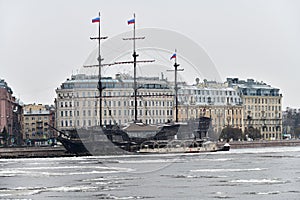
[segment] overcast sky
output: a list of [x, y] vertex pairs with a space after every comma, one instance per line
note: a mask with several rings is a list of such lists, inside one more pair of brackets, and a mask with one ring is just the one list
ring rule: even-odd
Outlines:
[[91, 19], [101, 12], [103, 35], [113, 36], [130, 30], [126, 22], [134, 12], [138, 15], [139, 28], [154, 27], [176, 31], [188, 37], [200, 45], [207, 53], [213, 61], [223, 81], [228, 77], [238, 77], [242, 79], [252, 78], [258, 81], [263, 81], [273, 86], [280, 88], [283, 95], [283, 106], [299, 107], [300, 63], [300, 0], [216, 0], [172, 1], [153, 0], [149, 1], [125, 0], [86, 0], [82, 1], [62, 0], [0, 0], [0, 78], [5, 80], [12, 89], [16, 97], [21, 99], [25, 103], [34, 103], [53, 104], [55, 96], [55, 90], [62, 82], [83, 65], [88, 56], [96, 46], [95, 42], [90, 41], [89, 37], [95, 35], [96, 29], [91, 23]]

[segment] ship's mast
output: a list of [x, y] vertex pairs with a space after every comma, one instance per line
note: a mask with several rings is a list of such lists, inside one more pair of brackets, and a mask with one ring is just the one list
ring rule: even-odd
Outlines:
[[177, 77], [177, 73], [178, 71], [182, 71], [185, 69], [179, 69], [177, 68], [181, 65], [177, 63], [177, 51], [175, 48], [175, 54], [170, 58], [172, 59], [174, 55], [175, 55], [175, 62], [173, 66], [174, 66], [174, 70], [166, 70], [169, 71], [175, 71], [175, 78], [174, 83], [175, 85], [174, 84], [175, 94], [175, 122], [178, 122], [178, 90]]
[[[101, 47], [100, 43], [101, 37], [101, 31], [100, 24], [101, 24], [99, 21], [98, 26], [98, 38], [99, 36], [98, 43], [98, 59], [97, 57], [99, 66], [98, 75], [98, 83], [99, 99], [99, 125], [102, 126], [102, 86], [101, 77], [102, 79], [101, 74], [101, 59], [102, 61], [101, 54]], [[99, 13], [99, 19], [100, 17], [100, 11]]]
[[103, 60], [101, 56], [101, 47], [100, 43], [101, 39], [105, 39], [108, 37], [101, 37], [101, 30], [100, 15], [100, 11], [98, 14], [98, 20], [99, 18], [98, 25], [98, 37], [90, 37], [91, 40], [97, 39], [98, 41], [98, 59], [97, 57], [98, 63], [98, 83], [97, 88], [99, 92], [99, 125], [102, 126], [102, 91], [103, 89], [101, 79], [102, 79], [101, 74], [101, 66], [102, 68], [101, 61]]
[[135, 45], [135, 39], [136, 41], [135, 32], [135, 24], [136, 26], [135, 19], [135, 15], [134, 13], [134, 17], [133, 34], [133, 55], [132, 55], [134, 59], [133, 64], [134, 62], [134, 102], [135, 110], [134, 108], [135, 112], [134, 110], [135, 114], [135, 118], [134, 121], [137, 122], [137, 111], [138, 113], [137, 108], [137, 90], [136, 73], [136, 59], [138, 56], [137, 52], [136, 54]]
[[[132, 16], [134, 16], [133, 19], [128, 21], [128, 24], [132, 24], [133, 22], [133, 38], [124, 38], [124, 40], [133, 40], [133, 55], [132, 53], [133, 58], [134, 74], [134, 88], [133, 86], [134, 92], [134, 122], [135, 122], [139, 121], [137, 119], [138, 112], [137, 107], [137, 89], [136, 72], [136, 66], [137, 62], [154, 62], [154, 60], [149, 60], [137, 61], [137, 57], [139, 56], [136, 52], [136, 45], [135, 40], [139, 39], [143, 39], [146, 37], [136, 37], [135, 31], [136, 29], [136, 21], [135, 14]], [[130, 63], [128, 62], [118, 62], [121, 64], [126, 63]]]
[[[98, 79], [98, 84], [97, 88], [99, 92], [99, 114], [100, 126], [102, 126], [102, 93], [103, 89], [101, 79], [101, 67], [104, 66], [108, 66], [125, 64], [129, 64], [133, 63], [134, 65], [134, 95], [135, 101], [134, 99], [135, 105], [135, 123], [137, 120], [137, 91], [136, 72], [136, 63], [147, 63], [154, 62], [154, 60], [145, 60], [137, 61], [136, 59], [138, 56], [135, 49], [135, 40], [139, 39], [143, 39], [146, 37], [135, 37], [135, 15], [134, 13], [134, 18], [129, 21], [133, 21], [134, 26], [133, 29], [133, 38], [123, 38], [123, 40], [133, 40], [133, 56], [134, 60], [132, 61], [127, 61], [115, 62], [107, 64], [102, 64], [101, 61], [103, 60], [101, 56], [100, 41], [101, 39], [105, 39], [108, 37], [101, 37], [100, 34], [101, 29], [100, 28], [100, 20], [99, 23], [98, 32], [99, 36], [97, 37], [90, 37], [91, 40], [97, 39], [98, 41], [98, 56], [97, 61], [98, 59], [98, 65], [90, 65], [82, 66], [87, 68], [92, 67], [97, 67], [99, 68]], [[100, 18], [100, 11], [99, 13], [99, 20]], [[129, 22], [128, 20], [128, 24], [130, 24]]]

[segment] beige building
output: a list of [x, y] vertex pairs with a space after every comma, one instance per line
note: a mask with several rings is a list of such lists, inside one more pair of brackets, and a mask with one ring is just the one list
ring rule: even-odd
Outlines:
[[205, 81], [205, 82], [192, 86], [185, 85], [181, 85], [178, 94], [179, 106], [178, 119], [183, 122], [192, 119], [196, 119], [202, 116], [210, 117], [212, 121], [212, 126], [213, 130], [216, 134], [220, 134], [223, 128], [229, 126], [241, 129], [243, 132], [245, 128], [243, 118], [244, 113], [241, 99], [236, 91], [232, 88], [226, 86], [225, 84], [212, 81], [212, 82]]
[[23, 108], [23, 123], [22, 127], [23, 135], [23, 140], [24, 138], [26, 144], [32, 146], [30, 145], [38, 146], [45, 145], [49, 145], [52, 143], [55, 136], [55, 132], [50, 128], [48, 124], [49, 124], [54, 127], [54, 109], [48, 106], [47, 106], [40, 104], [28, 104], [30, 105], [25, 105]]
[[244, 110], [244, 121], [246, 129], [251, 127], [259, 129], [261, 133], [263, 139], [269, 140], [282, 139], [282, 96], [279, 92], [279, 89], [266, 84], [262, 82], [256, 82], [252, 79], [248, 79], [247, 81], [236, 79], [238, 78], [228, 78], [227, 81], [228, 85], [236, 89], [241, 97], [243, 102]]

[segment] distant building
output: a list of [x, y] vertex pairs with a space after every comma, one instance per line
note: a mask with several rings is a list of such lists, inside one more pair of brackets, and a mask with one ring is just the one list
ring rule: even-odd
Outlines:
[[[56, 112], [57, 128], [62, 130], [99, 125], [99, 93], [97, 88], [98, 80], [98, 76], [81, 74], [77, 74], [63, 82], [60, 87], [56, 89]], [[161, 79], [157, 77], [138, 77], [137, 80], [138, 87], [137, 102], [138, 112], [137, 119], [147, 124], [155, 124], [164, 123], [173, 119], [173, 109], [174, 103], [173, 89], [170, 88], [168, 83], [165, 79]], [[126, 124], [134, 121], [134, 105], [133, 86], [134, 82], [132, 77], [126, 74], [117, 74], [115, 78], [109, 77], [102, 77], [102, 84], [103, 88], [102, 97], [102, 125], [117, 124]]]
[[48, 126], [54, 126], [54, 108], [50, 106], [39, 104], [29, 104], [24, 106], [23, 111], [23, 140], [24, 138], [26, 144], [30, 146], [50, 145], [55, 137], [55, 132]]
[[248, 79], [247, 81], [236, 78], [227, 78], [227, 82], [228, 86], [234, 88], [238, 93], [242, 100], [244, 108], [244, 122], [247, 129], [251, 128], [255, 128], [260, 130], [263, 139], [271, 140], [276, 139], [282, 139], [282, 94], [280, 94], [280, 89], [273, 87], [262, 82], [257, 82], [252, 79]]
[[21, 113], [22, 107], [19, 103], [14, 96], [12, 96], [13, 92], [12, 90], [3, 79], [0, 79], [0, 146], [5, 145], [20, 145], [22, 141], [21, 128]]

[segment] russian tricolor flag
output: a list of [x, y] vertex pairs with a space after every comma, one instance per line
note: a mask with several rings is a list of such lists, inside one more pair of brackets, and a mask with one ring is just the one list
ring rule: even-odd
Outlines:
[[130, 19], [132, 20], [128, 20], [128, 25], [133, 24], [135, 23], [135, 19]]
[[171, 59], [176, 58], [176, 53], [175, 53], [171, 56], [170, 60], [173, 60]]
[[97, 17], [92, 19], [92, 23], [96, 23], [100, 22], [100, 17]]

